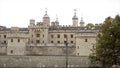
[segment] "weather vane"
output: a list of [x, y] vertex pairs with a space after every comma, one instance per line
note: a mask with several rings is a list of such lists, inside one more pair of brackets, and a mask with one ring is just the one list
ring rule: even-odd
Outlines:
[[45, 8], [46, 12], [47, 15], [47, 8]]
[[76, 13], [77, 9], [74, 9], [74, 13], [76, 16]]

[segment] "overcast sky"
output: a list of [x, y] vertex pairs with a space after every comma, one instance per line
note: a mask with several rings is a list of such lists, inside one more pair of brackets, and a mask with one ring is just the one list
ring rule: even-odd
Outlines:
[[61, 26], [62, 25], [72, 25], [72, 18], [74, 14], [74, 9], [77, 9], [77, 16], [79, 19], [79, 23], [82, 15], [83, 17], [83, 19], [86, 24], [89, 23], [102, 23], [106, 17], [111, 16], [111, 17], [115, 17], [115, 15], [119, 14], [120, 16], [120, 0], [0, 0], [0, 25], [3, 26], [11, 27], [12, 26], [24, 27], [28, 27], [30, 18], [31, 19], [35, 19], [37, 23], [38, 22], [42, 21], [42, 17], [44, 16], [45, 12], [45, 8], [47, 8], [48, 14], [51, 20], [51, 22], [56, 20], [56, 15], [58, 16], [58, 20]]

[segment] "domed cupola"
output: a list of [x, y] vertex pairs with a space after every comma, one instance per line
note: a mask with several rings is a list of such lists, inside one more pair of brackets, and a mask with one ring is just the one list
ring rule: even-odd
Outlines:
[[80, 26], [83, 27], [84, 27], [85, 22], [83, 21], [83, 17], [81, 17]]
[[74, 20], [78, 20], [78, 17], [76, 15], [76, 8], [74, 11], [74, 15], [72, 19]]
[[47, 13], [47, 9], [46, 7], [45, 15], [43, 17], [43, 23], [48, 26], [50, 26], [50, 18]]
[[73, 21], [73, 27], [77, 27], [78, 25], [78, 17], [76, 15], [76, 8], [74, 11], [74, 15], [72, 19]]

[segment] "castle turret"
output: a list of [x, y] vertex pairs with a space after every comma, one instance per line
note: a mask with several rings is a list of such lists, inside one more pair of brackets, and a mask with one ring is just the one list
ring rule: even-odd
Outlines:
[[83, 16], [82, 18], [81, 16], [80, 27], [84, 27], [84, 25]]
[[56, 14], [56, 20], [53, 22], [51, 22], [51, 26], [55, 26], [53, 27], [59, 26], [59, 22]]
[[56, 22], [55, 20], [56, 26], [59, 26], [59, 22], [56, 14]]
[[43, 21], [44, 25], [49, 26], [50, 26], [50, 18], [47, 13], [47, 9], [46, 8], [45, 15], [43, 17]]
[[30, 19], [30, 26], [34, 26], [35, 24], [35, 20], [34, 19]]
[[78, 25], [78, 17], [76, 15], [76, 8], [74, 11], [74, 15], [72, 19], [73, 21], [73, 27], [77, 27]]

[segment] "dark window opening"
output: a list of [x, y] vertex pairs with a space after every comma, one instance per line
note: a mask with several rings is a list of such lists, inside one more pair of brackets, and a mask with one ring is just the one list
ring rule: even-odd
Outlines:
[[54, 38], [53, 34], [52, 36], [51, 34], [51, 38]]
[[70, 42], [73, 44], [73, 41]]
[[18, 42], [20, 42], [20, 39], [18, 39]]
[[11, 54], [13, 54], [13, 50], [11, 50]]
[[11, 39], [11, 42], [13, 42], [13, 39]]
[[63, 42], [66, 43], [66, 41]]
[[57, 35], [57, 38], [60, 38], [60, 35]]
[[73, 38], [73, 34], [71, 34], [71, 38]]
[[60, 41], [57, 41], [57, 43], [60, 43]]
[[53, 41], [50, 42], [53, 43]]
[[79, 53], [76, 54], [79, 55]]
[[36, 43], [40, 43], [40, 40], [36, 40]]
[[40, 37], [40, 34], [36, 34], [36, 37]]
[[6, 35], [4, 35], [4, 38], [6, 38]]
[[64, 34], [64, 38], [67, 38], [67, 36], [68, 35]]
[[3, 42], [6, 43], [6, 41]]
[[85, 42], [88, 42], [88, 39], [85, 39]]

